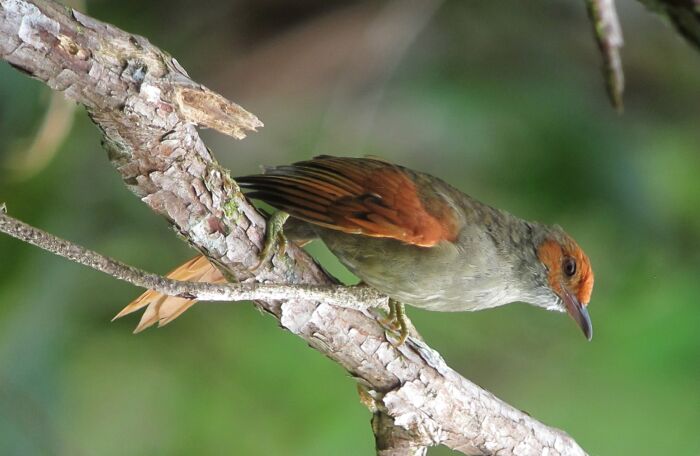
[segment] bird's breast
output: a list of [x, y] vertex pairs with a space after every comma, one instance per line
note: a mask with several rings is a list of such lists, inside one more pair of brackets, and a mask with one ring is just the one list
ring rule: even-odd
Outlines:
[[463, 311], [478, 310], [493, 307], [517, 300], [518, 293], [517, 286], [508, 278], [508, 264], [504, 267], [496, 249], [488, 236], [478, 230], [466, 230], [457, 242], [443, 242], [433, 247], [420, 247], [385, 238], [374, 238], [321, 229], [318, 234], [341, 262], [364, 282], [391, 297], [409, 305], [436, 311]]

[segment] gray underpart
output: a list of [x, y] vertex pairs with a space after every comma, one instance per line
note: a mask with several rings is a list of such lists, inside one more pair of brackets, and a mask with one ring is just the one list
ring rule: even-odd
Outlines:
[[474, 225], [467, 225], [462, 228], [457, 242], [442, 242], [432, 247], [421, 247], [404, 243], [394, 239], [347, 233], [322, 227], [291, 218], [285, 226], [285, 232], [289, 238], [296, 241], [320, 238], [348, 269], [366, 283], [392, 298], [409, 305], [435, 311], [474, 311], [498, 306], [517, 301], [527, 302], [551, 309], [556, 306], [544, 284], [533, 287], [532, 280], [541, 275], [519, 270], [521, 264], [502, 254], [503, 249], [494, 242], [488, 231]]

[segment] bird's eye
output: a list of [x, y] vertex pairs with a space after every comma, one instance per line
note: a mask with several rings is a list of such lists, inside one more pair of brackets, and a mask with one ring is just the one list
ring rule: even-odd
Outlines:
[[576, 263], [574, 259], [569, 257], [568, 257], [564, 259], [563, 266], [563, 270], [566, 275], [566, 276], [571, 277], [576, 273]]

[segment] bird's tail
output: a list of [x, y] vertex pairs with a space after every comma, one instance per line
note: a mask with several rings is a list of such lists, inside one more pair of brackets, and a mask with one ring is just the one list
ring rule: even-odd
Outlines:
[[[128, 305], [115, 316], [114, 320], [146, 307], [139, 323], [133, 333], [137, 333], [157, 323], [159, 327], [167, 324], [179, 316], [197, 302], [196, 300], [179, 297], [168, 296], [153, 290], [148, 290]], [[188, 261], [169, 273], [167, 277], [175, 280], [216, 283], [222, 283], [226, 281], [220, 271], [209, 262], [206, 257], [200, 255]]]

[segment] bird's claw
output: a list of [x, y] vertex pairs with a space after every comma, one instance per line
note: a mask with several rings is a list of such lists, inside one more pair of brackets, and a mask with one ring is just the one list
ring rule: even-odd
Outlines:
[[379, 320], [379, 323], [389, 331], [393, 333], [398, 333], [398, 340], [395, 342], [391, 342], [395, 347], [399, 347], [404, 344], [409, 334], [409, 328], [407, 318], [405, 314], [405, 308], [403, 303], [390, 299], [389, 302], [389, 313], [386, 317]]
[[391, 300], [389, 303], [389, 313], [384, 317], [379, 319], [379, 323], [384, 327], [389, 330], [394, 331], [398, 331], [400, 326], [397, 320], [396, 315], [396, 311], [394, 303]]
[[289, 216], [288, 212], [276, 211], [271, 215], [267, 221], [266, 226], [265, 240], [260, 255], [258, 263], [250, 269], [255, 271], [268, 262], [277, 250], [277, 253], [282, 254], [286, 253], [287, 244], [287, 240], [283, 232], [283, 226]]

